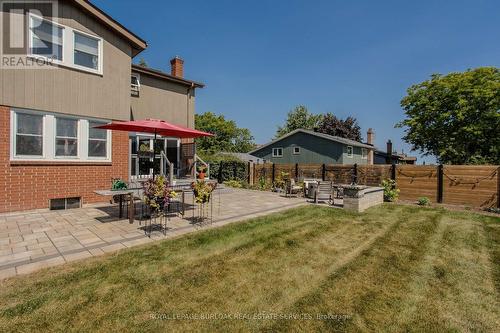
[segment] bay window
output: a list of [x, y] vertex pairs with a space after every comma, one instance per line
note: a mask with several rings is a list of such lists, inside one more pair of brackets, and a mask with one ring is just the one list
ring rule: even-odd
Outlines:
[[43, 156], [43, 117], [39, 115], [21, 113], [17, 113], [15, 120], [15, 155], [20, 156]]

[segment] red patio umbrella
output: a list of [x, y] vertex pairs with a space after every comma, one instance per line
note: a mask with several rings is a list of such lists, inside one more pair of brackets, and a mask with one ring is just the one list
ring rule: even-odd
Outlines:
[[[155, 142], [155, 144], [157, 135], [168, 136], [182, 138], [195, 138], [205, 136], [214, 136], [213, 134], [169, 123], [163, 120], [151, 119], [147, 119], [145, 120], [119, 122], [114, 122], [104, 125], [97, 126], [94, 128], [108, 129], [113, 130], [134, 132], [153, 133]], [[155, 152], [153, 148], [153, 162], [155, 157]], [[154, 169], [153, 169], [153, 180], [155, 176]]]

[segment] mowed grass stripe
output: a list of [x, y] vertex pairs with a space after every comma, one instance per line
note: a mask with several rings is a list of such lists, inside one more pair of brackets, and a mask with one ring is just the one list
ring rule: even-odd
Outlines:
[[425, 254], [429, 241], [439, 224], [442, 216], [442, 212], [436, 211], [423, 211], [417, 216], [412, 216], [411, 212], [416, 208], [407, 208], [405, 212], [397, 217], [397, 221], [387, 233], [347, 265], [329, 275], [322, 285], [314, 291], [288, 308], [287, 313], [300, 313], [346, 315], [350, 316], [350, 320], [314, 320], [274, 322], [269, 331], [286, 331], [294, 327], [306, 331], [328, 330], [367, 331], [374, 331], [379, 327], [390, 328], [391, 316], [395, 314], [405, 297], [407, 284], [411, 281], [413, 267], [418, 264]]

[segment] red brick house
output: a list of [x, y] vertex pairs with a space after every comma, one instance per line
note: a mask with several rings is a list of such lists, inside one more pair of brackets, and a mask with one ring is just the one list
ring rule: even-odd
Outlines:
[[[130, 179], [139, 176], [146, 176], [152, 173], [152, 167], [159, 168], [160, 160], [143, 160], [136, 153], [142, 144], [153, 149], [153, 140], [149, 134], [111, 131], [95, 129], [96, 125], [113, 121], [153, 118], [188, 127], [194, 128], [195, 89], [204, 85], [183, 78], [183, 60], [177, 57], [171, 59], [171, 74], [131, 64], [133, 59], [147, 47], [147, 43], [87, 0], [59, 0], [51, 3], [53, 11], [27, 9], [30, 5], [14, 12], [11, 7], [17, 4], [3, 4], [1, 10], [3, 26], [15, 27], [16, 22], [21, 22], [18, 35], [22, 37], [25, 26], [26, 41], [13, 57], [5, 44], [14, 45], [12, 31], [1, 30], [4, 42], [0, 78], [0, 213], [50, 207], [51, 200], [60, 199], [69, 207], [107, 200], [94, 194], [93, 190], [110, 188], [112, 178]], [[162, 150], [174, 164], [177, 175], [185, 173], [193, 156], [190, 142], [174, 138], [161, 138], [154, 149]], [[39, 62], [37, 68], [29, 68], [21, 61], [15, 63], [12, 59]]]

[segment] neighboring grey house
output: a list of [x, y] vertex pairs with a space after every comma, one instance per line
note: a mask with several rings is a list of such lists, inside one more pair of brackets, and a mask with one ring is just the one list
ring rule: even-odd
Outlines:
[[297, 129], [277, 139], [254, 150], [248, 153], [267, 162], [279, 164], [290, 164], [294, 163], [307, 164], [319, 163], [332, 164], [373, 164], [373, 145], [303, 129]]

